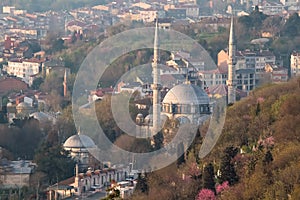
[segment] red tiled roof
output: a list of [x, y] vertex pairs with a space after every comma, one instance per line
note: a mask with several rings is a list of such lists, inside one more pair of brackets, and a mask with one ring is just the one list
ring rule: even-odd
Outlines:
[[27, 90], [28, 89], [28, 85], [24, 82], [18, 79], [19, 78], [10, 77], [6, 77], [2, 79], [0, 79], [0, 94], [7, 93], [13, 91]]
[[71, 177], [62, 181], [59, 182], [58, 185], [69, 185], [75, 182], [75, 176]]
[[[228, 91], [228, 86], [224, 84], [217, 84], [219, 85], [215, 85], [210, 87], [209, 86], [208, 93], [213, 95], [217, 94], [222, 96], [226, 96]], [[247, 93], [241, 90], [236, 88], [236, 95], [242, 97], [246, 97], [247, 95]]]

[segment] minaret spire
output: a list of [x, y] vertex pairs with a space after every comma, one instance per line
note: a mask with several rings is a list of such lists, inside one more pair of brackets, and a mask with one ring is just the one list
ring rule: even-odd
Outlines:
[[160, 82], [160, 70], [158, 64], [159, 58], [158, 53], [159, 45], [158, 26], [158, 16], [157, 14], [156, 21], [155, 29], [154, 44], [154, 52], [152, 65], [153, 71], [153, 82], [152, 86], [153, 94], [153, 130], [152, 132], [154, 136], [160, 129], [160, 117], [161, 113], [160, 96], [161, 85]]
[[236, 95], [235, 75], [236, 55], [236, 42], [234, 30], [234, 21], [233, 14], [231, 18], [230, 33], [229, 37], [228, 56], [228, 62], [227, 60], [228, 68], [228, 78], [227, 82], [228, 90], [228, 104], [232, 104], [235, 103], [236, 99]]
[[64, 76], [63, 89], [63, 94], [65, 98], [67, 95], [67, 72], [65, 68]]

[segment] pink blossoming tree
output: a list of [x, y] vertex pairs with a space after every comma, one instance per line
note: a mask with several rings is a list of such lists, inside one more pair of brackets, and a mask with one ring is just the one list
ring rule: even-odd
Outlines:
[[213, 191], [208, 189], [201, 189], [196, 198], [196, 200], [216, 200], [216, 197]]

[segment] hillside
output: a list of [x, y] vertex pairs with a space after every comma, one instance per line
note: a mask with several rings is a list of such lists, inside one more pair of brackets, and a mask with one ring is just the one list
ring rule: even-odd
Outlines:
[[294, 199], [299, 199], [300, 192], [300, 153], [300, 79], [280, 85], [268, 85], [253, 91], [249, 97], [237, 103], [228, 109], [224, 130], [223, 134], [218, 142], [218, 146], [214, 150], [206, 159], [211, 160], [219, 160], [225, 148], [231, 146], [237, 147], [243, 150], [242, 154], [238, 154], [232, 159], [239, 177], [239, 182], [222, 195], [222, 199], [286, 199], [290, 196]]
[[[202, 137], [197, 137], [193, 146], [190, 148], [184, 164], [179, 165], [174, 164], [164, 169], [146, 175], [148, 190], [142, 194], [138, 191], [132, 199], [158, 199], [158, 193], [161, 199], [205, 199], [211, 195], [211, 199], [226, 199], [230, 200], [237, 199], [300, 199], [300, 193], [300, 83], [300, 79], [294, 79], [285, 84], [275, 85], [269, 85], [256, 89], [246, 98], [240, 101], [228, 108], [224, 130], [216, 146], [210, 154], [202, 160], [197, 159], [196, 155], [201, 145]], [[205, 127], [201, 127], [201, 136], [205, 135]], [[203, 188], [207, 188], [214, 192], [207, 191]], [[196, 196], [198, 192], [200, 196]]]

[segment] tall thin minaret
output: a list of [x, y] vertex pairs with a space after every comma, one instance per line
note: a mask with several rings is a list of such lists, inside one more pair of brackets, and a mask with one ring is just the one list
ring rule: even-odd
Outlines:
[[64, 76], [63, 89], [63, 94], [65, 98], [67, 95], [67, 72], [65, 68]]
[[160, 91], [162, 87], [161, 88], [160, 79], [160, 70], [158, 64], [159, 59], [158, 52], [159, 47], [158, 28], [158, 16], [156, 19], [155, 35], [154, 40], [154, 52], [152, 65], [153, 71], [153, 82], [152, 86], [153, 94], [153, 129], [152, 134], [155, 135], [160, 129], [160, 117], [161, 113], [160, 96]]
[[227, 65], [228, 63], [228, 78], [227, 82], [228, 90], [228, 104], [232, 104], [235, 103], [236, 99], [236, 93], [235, 89], [236, 85], [235, 80], [235, 72], [236, 58], [235, 53], [236, 55], [236, 43], [234, 29], [234, 20], [232, 15], [231, 22], [229, 39], [228, 58]]

